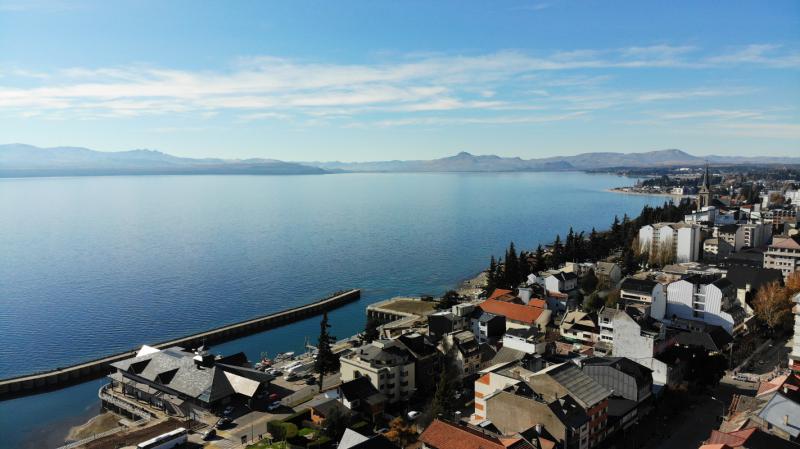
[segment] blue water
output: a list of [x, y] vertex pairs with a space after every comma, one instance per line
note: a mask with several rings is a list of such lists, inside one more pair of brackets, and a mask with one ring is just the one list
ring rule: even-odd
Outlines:
[[[400, 294], [439, 294], [485, 267], [490, 254], [500, 254], [512, 239], [519, 248], [530, 248], [573, 226], [576, 230], [607, 227], [615, 213], [636, 215], [644, 204], [662, 202], [662, 198], [613, 194], [603, 190], [630, 182], [617, 176], [576, 173], [524, 173], [516, 174], [349, 174], [318, 176], [167, 176], [0, 179], [0, 378], [70, 364], [267, 313], [313, 300], [343, 288], [362, 287], [362, 299], [331, 314], [334, 334], [344, 338], [363, 327], [365, 304]], [[0, 447], [15, 447], [43, 426], [53, 425], [94, 406], [96, 389], [82, 385], [72, 389], [0, 403]], [[301, 349], [304, 337], [314, 337], [318, 331], [318, 318], [214, 347], [215, 352], [246, 351], [253, 360], [261, 353]], [[36, 408], [45, 403], [54, 403], [43, 413]]]

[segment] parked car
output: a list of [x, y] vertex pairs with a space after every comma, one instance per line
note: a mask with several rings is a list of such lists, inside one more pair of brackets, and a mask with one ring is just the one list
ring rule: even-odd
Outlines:
[[216, 435], [216, 429], [212, 428], [207, 430], [202, 434], [202, 438], [205, 442], [215, 437]]
[[273, 393], [269, 395], [269, 399], [272, 401], [277, 401], [280, 397], [277, 393]]
[[215, 428], [220, 429], [222, 429], [228, 427], [232, 422], [233, 421], [229, 418], [227, 417], [223, 417], [219, 419], [215, 425]]
[[233, 413], [234, 409], [234, 407], [232, 406], [228, 406], [223, 410], [223, 414], [224, 416], [228, 416]]
[[310, 377], [305, 380], [305, 384], [308, 385], [313, 385], [317, 383], [316, 379], [312, 376], [313, 377]]
[[413, 420], [417, 418], [421, 413], [417, 411], [413, 411], [413, 410], [409, 412], [408, 411], [407, 416], [409, 420]]
[[281, 407], [282, 404], [281, 403], [276, 401], [276, 402], [271, 403], [267, 408], [268, 411], [272, 411], [276, 410]]

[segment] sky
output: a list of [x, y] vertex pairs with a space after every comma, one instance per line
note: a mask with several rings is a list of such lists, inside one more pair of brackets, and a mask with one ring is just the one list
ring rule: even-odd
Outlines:
[[800, 3], [796, 1], [579, 1], [555, 0], [435, 1], [110, 1], [0, 0], [0, 143], [26, 143], [39, 146], [80, 146], [105, 151], [147, 148], [187, 157], [268, 158], [295, 161], [354, 161], [437, 158], [461, 152], [530, 158], [601, 151], [637, 152], [676, 148], [698, 155], [800, 155]]

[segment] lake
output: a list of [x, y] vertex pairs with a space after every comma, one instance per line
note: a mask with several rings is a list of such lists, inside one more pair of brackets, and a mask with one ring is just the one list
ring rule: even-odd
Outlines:
[[[637, 215], [643, 205], [664, 202], [664, 198], [606, 193], [605, 188], [630, 184], [630, 180], [611, 175], [560, 172], [491, 174], [465, 173], [308, 175], [304, 176], [154, 176], [0, 179], [0, 378], [59, 367], [299, 305], [346, 288], [362, 288], [362, 300], [331, 312], [332, 332], [341, 339], [363, 328], [365, 304], [398, 295], [440, 294], [486, 267], [491, 254], [501, 255], [511, 239], [524, 250], [549, 241], [559, 232], [607, 228], [615, 214]], [[0, 447], [15, 447], [37, 429], [79, 415], [96, 403], [97, 382], [66, 390], [0, 403]], [[211, 348], [218, 352], [246, 351], [253, 360], [263, 351], [301, 350], [305, 337], [316, 338], [318, 317]]]

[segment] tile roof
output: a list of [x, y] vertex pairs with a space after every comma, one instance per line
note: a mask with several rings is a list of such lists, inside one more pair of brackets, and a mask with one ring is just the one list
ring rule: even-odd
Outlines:
[[485, 434], [480, 431], [463, 426], [453, 424], [436, 419], [425, 430], [420, 436], [420, 440], [426, 445], [438, 449], [505, 449], [506, 447], [499, 438]]
[[490, 299], [495, 299], [502, 296], [512, 294], [512, 290], [500, 289], [495, 289], [492, 293], [487, 299], [492, 300]]
[[486, 312], [504, 316], [510, 320], [531, 324], [535, 323], [544, 310], [542, 308], [494, 300], [486, 300], [478, 306]]

